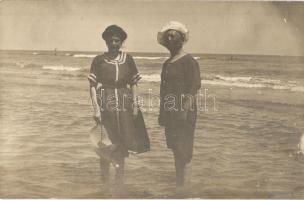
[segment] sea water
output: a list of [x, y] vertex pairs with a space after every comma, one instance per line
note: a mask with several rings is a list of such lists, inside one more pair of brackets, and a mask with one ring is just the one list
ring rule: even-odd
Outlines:
[[187, 167], [188, 177], [187, 185], [181, 190], [175, 189], [175, 177], [173, 156], [170, 150], [166, 148], [164, 129], [157, 124], [158, 106], [157, 98], [159, 94], [160, 75], [162, 64], [168, 56], [167, 54], [131, 53], [143, 78], [139, 85], [139, 93], [144, 99], [155, 98], [149, 103], [145, 102], [142, 108], [151, 143], [151, 152], [131, 156], [126, 160], [125, 183], [118, 191], [103, 183], [100, 176], [99, 159], [89, 138], [90, 131], [95, 125], [93, 118], [87, 76], [93, 57], [99, 52], [64, 52], [32, 51], [0, 51], [0, 198], [117, 198], [121, 197], [134, 198], [287, 198], [304, 198], [304, 159], [298, 152], [298, 146], [304, 127], [304, 57], [194, 54], [195, 58], [200, 63], [202, 82], [202, 87], [200, 91], [202, 103], [198, 113], [194, 146], [194, 154], [191, 164]]

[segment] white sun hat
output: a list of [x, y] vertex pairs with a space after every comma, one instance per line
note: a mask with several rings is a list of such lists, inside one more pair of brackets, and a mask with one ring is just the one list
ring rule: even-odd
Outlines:
[[188, 41], [189, 37], [189, 32], [187, 28], [181, 23], [177, 21], [170, 21], [162, 27], [160, 31], [159, 31], [157, 35], [157, 39], [158, 43], [164, 46], [164, 38], [166, 31], [170, 30], [174, 30], [178, 31], [183, 35], [184, 39], [184, 43], [186, 43]]

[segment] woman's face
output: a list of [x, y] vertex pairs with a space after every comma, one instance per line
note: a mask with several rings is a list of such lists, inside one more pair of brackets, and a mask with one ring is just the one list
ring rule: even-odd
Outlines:
[[183, 45], [184, 39], [183, 41], [183, 37], [181, 33], [175, 30], [168, 30], [165, 35], [165, 42], [166, 46], [170, 51], [172, 50], [176, 50], [180, 49]]
[[116, 35], [112, 35], [112, 36], [108, 38], [106, 42], [109, 52], [119, 52], [120, 47], [121, 49], [122, 44], [122, 40]]

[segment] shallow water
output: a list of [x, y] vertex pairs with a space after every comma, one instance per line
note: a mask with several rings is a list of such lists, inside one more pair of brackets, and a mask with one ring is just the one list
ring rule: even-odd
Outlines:
[[[157, 123], [157, 108], [152, 111], [146, 110], [144, 115], [151, 142], [151, 152], [130, 156], [126, 165], [125, 184], [121, 189], [103, 184], [100, 177], [99, 160], [89, 139], [89, 131], [94, 125], [91, 115], [91, 108], [87, 81], [85, 77], [92, 58], [79, 58], [63, 56], [39, 55], [1, 52], [0, 81], [0, 145], [0, 198], [117, 198], [121, 197], [136, 198], [184, 198], [188, 197], [213, 198], [304, 198], [304, 157], [297, 154], [297, 145], [304, 130], [304, 93], [287, 90], [276, 90], [270, 87], [256, 88], [249, 88], [218, 85], [202, 85], [207, 88], [210, 95], [216, 97], [216, 103], [214, 108], [211, 99], [207, 102], [209, 110], [199, 111], [194, 148], [194, 157], [187, 170], [188, 181], [185, 188], [175, 189], [175, 176], [172, 153], [166, 148], [163, 130]], [[255, 77], [251, 73], [257, 69], [268, 70], [257, 65], [266, 62], [257, 58], [245, 58], [229, 62], [221, 57], [208, 59], [201, 55], [200, 63], [202, 67], [203, 77], [219, 74], [223, 76], [233, 75], [238, 77], [245, 76]], [[300, 84], [304, 76], [288, 74], [283, 69], [287, 62], [278, 62], [276, 58], [268, 57], [267, 65], [277, 66], [279, 74], [266, 75], [262, 78], [296, 81]], [[159, 73], [161, 60], [137, 60], [141, 73], [146, 75]], [[12, 62], [17, 63], [42, 65], [40, 64], [65, 65], [83, 68], [79, 71], [51, 70], [35, 66], [27, 67], [13, 66]], [[156, 81], [144, 81], [140, 85], [140, 93], [144, 95], [150, 87], [156, 94], [160, 84]], [[304, 65], [298, 61], [289, 65], [297, 68]], [[245, 66], [247, 70], [241, 70], [238, 66]]]

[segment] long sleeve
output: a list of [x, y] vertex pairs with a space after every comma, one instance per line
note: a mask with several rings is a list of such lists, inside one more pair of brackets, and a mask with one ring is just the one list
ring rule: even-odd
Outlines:
[[98, 61], [98, 57], [95, 57], [93, 61], [92, 62], [89, 75], [88, 76], [88, 80], [89, 80], [91, 85], [97, 86], [97, 69], [96, 71]]
[[137, 85], [138, 81], [142, 78], [141, 77], [134, 61], [132, 57], [133, 56], [128, 55], [128, 63], [130, 71], [129, 74], [129, 79], [128, 84], [129, 82], [130, 86]]
[[187, 92], [188, 93], [192, 95], [195, 95], [197, 91], [201, 86], [200, 68], [198, 63], [195, 59], [191, 57], [191, 59], [189, 59], [189, 63], [184, 67], [186, 67], [185, 72], [185, 81]]
[[185, 64], [186, 69], [185, 70], [185, 78], [186, 92], [185, 90], [186, 95], [183, 104], [183, 108], [186, 112], [193, 108], [193, 106], [196, 102], [197, 94], [198, 89], [201, 87], [201, 83], [200, 70], [198, 62], [193, 58], [191, 57], [188, 62], [186, 66]]

